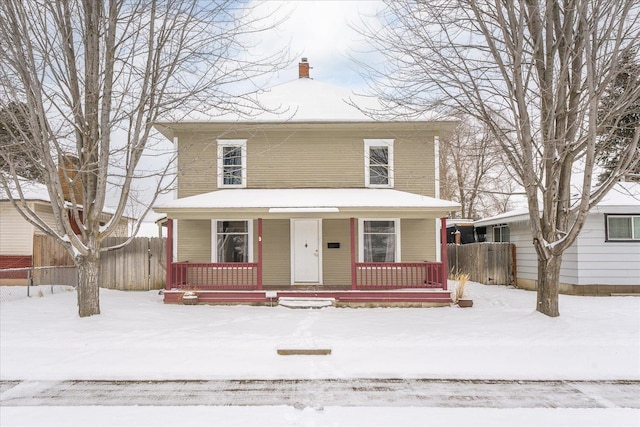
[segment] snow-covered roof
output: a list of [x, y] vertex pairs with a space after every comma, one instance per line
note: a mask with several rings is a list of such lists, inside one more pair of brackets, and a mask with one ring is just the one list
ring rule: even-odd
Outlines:
[[[195, 112], [173, 120], [162, 120], [157, 123], [161, 127], [173, 123], [236, 123], [240, 122], [265, 123], [274, 123], [291, 122], [295, 123], [354, 122], [371, 122], [380, 120], [364, 113], [373, 111], [387, 114], [391, 112], [377, 98], [354, 93], [351, 89], [326, 83], [309, 78], [300, 78], [257, 92], [243, 99], [236, 100], [242, 113], [211, 110], [205, 113]], [[426, 112], [420, 117], [411, 117], [396, 110], [388, 121], [451, 121], [436, 117], [434, 112]]]
[[[40, 201], [50, 203], [51, 201], [46, 185], [35, 181], [23, 178], [19, 178], [19, 184], [25, 201]], [[13, 180], [9, 180], [8, 184], [10, 188], [10, 193], [13, 199], [20, 199], [20, 196]], [[0, 186], [0, 201], [6, 201], [10, 200], [8, 195], [4, 188]], [[111, 215], [115, 214], [115, 209], [104, 207], [102, 212], [107, 215]], [[133, 219], [133, 217], [123, 215], [123, 219], [129, 220]], [[70, 202], [66, 202], [66, 207], [68, 208], [72, 207]], [[78, 204], [77, 203], [76, 208], [82, 208], [82, 205]]]
[[640, 183], [634, 182], [619, 182], [611, 189], [597, 205], [598, 207], [629, 206], [633, 206], [640, 207]]
[[198, 195], [178, 199], [155, 205], [154, 209], [159, 212], [163, 212], [179, 210], [222, 210], [231, 211], [240, 209], [266, 211], [270, 213], [303, 213], [314, 212], [323, 213], [338, 212], [343, 209], [428, 210], [456, 210], [460, 207], [458, 203], [415, 194], [391, 189], [224, 189]]
[[[38, 182], [24, 179], [20, 179], [20, 187], [25, 200], [32, 201], [39, 201], [50, 202], [49, 194], [46, 186]], [[10, 193], [13, 199], [18, 199], [20, 196], [13, 181], [9, 181], [8, 184], [10, 188]], [[9, 200], [9, 196], [4, 188], [5, 187], [0, 187], [0, 200]]]
[[[622, 208], [625, 212], [630, 213], [640, 212], [640, 183], [630, 182], [619, 182], [611, 189], [595, 207], [592, 212], [603, 212], [612, 211], [613, 208]], [[474, 223], [475, 226], [483, 226], [501, 223], [510, 223], [529, 220], [528, 208], [520, 208], [508, 212], [491, 217], [479, 220]]]
[[482, 219], [474, 222], [474, 226], [478, 227], [501, 223], [511, 223], [521, 221], [525, 221], [529, 219], [529, 214], [527, 208], [519, 208], [491, 217]]

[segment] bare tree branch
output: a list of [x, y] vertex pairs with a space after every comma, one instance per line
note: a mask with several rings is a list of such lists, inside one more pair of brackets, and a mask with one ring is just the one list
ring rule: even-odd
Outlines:
[[[247, 51], [253, 36], [277, 24], [272, 16], [255, 16], [249, 4], [242, 1], [203, 2], [196, 0], [109, 0], [102, 2], [91, 0], [33, 0], [21, 2], [0, 2], [0, 108], [17, 101], [24, 103], [33, 155], [44, 175], [56, 223], [50, 223], [26, 206], [21, 188], [25, 183], [12, 168], [0, 174], [0, 182], [24, 218], [58, 240], [73, 256], [81, 275], [78, 291], [79, 315], [84, 316], [99, 314], [98, 273], [100, 252], [115, 248], [101, 247], [102, 241], [120, 226], [137, 180], [155, 177], [154, 187], [146, 190], [153, 194], [142, 212], [143, 217], [158, 196], [172, 181], [167, 155], [150, 171], [142, 170], [141, 158], [152, 155], [154, 136], [152, 124], [160, 118], [179, 117], [197, 111], [205, 115], [212, 111], [235, 110], [239, 102], [258, 88], [237, 84], [250, 78], [268, 74], [287, 65], [286, 51], [265, 58]], [[117, 194], [115, 208], [107, 222], [103, 221], [109, 191]]]

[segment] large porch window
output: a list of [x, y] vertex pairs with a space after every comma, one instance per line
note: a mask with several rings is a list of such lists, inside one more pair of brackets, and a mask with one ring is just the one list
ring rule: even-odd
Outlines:
[[225, 263], [245, 263], [253, 261], [252, 246], [252, 221], [242, 220], [213, 220], [212, 223], [212, 241], [212, 262]]
[[359, 258], [360, 262], [383, 262], [388, 263], [400, 261], [400, 219], [359, 219]]

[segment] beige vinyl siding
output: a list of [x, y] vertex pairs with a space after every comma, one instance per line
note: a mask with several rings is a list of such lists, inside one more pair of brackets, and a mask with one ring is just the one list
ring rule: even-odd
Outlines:
[[435, 196], [435, 184], [434, 151], [433, 136], [427, 138], [415, 136], [413, 140], [409, 134], [404, 137], [395, 141], [394, 146], [394, 179], [395, 183], [394, 188], [397, 190], [433, 197]]
[[0, 255], [31, 255], [33, 244], [33, 231], [34, 227], [23, 218], [15, 209], [10, 202], [3, 202], [0, 202]]
[[[350, 229], [350, 221], [347, 219], [338, 219], [334, 220], [323, 220], [322, 229], [323, 233], [322, 240], [323, 246], [322, 250], [323, 258], [323, 284], [330, 286], [349, 286], [351, 283], [351, 274]], [[340, 243], [340, 248], [334, 248], [330, 249], [327, 247], [328, 243]]]
[[177, 258], [177, 262], [184, 262], [207, 263], [211, 262], [211, 220], [179, 220], [178, 233]]
[[216, 177], [217, 159], [217, 143], [215, 134], [187, 133], [178, 135], [177, 153], [178, 151], [178, 197], [184, 197], [213, 191], [217, 189]]
[[369, 130], [349, 124], [339, 126], [296, 129], [285, 125], [247, 132], [219, 131], [184, 132], [178, 133], [178, 198], [216, 190], [217, 180], [217, 139], [247, 139], [247, 188], [365, 188], [364, 165], [364, 139], [394, 139], [394, 157], [395, 189], [431, 196], [435, 194], [433, 133], [401, 130]]
[[[35, 211], [42, 220], [50, 227], [54, 230], [57, 230], [56, 222], [51, 205], [35, 205]], [[37, 234], [46, 234], [38, 228], [34, 226], [34, 233]]]
[[432, 219], [421, 219], [417, 220], [411, 219], [402, 219], [400, 227], [401, 231], [401, 262], [412, 262], [435, 261], [436, 257], [435, 250], [435, 233]]
[[[263, 220], [263, 237], [262, 241], [263, 249], [263, 285], [268, 286], [287, 286], [291, 284], [290, 257], [290, 221], [287, 219], [280, 219], [276, 220]], [[257, 261], [257, 238], [254, 238], [254, 260]], [[257, 222], [254, 222], [254, 235], [257, 236]]]

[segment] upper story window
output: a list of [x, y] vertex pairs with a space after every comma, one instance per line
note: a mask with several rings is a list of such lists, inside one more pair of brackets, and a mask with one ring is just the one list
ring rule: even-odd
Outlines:
[[359, 247], [360, 249], [359, 258], [361, 262], [399, 262], [400, 258], [400, 223], [399, 219], [359, 219]]
[[640, 215], [606, 215], [606, 241], [640, 241]]
[[246, 188], [246, 140], [218, 140], [217, 166], [218, 188]]
[[504, 224], [496, 226], [493, 227], [493, 242], [510, 242], [510, 234], [508, 225]]
[[241, 263], [252, 262], [252, 221], [242, 220], [212, 220], [212, 227], [215, 231], [213, 234], [213, 252], [212, 256], [213, 262], [226, 263], [238, 262]]
[[365, 175], [365, 186], [370, 187], [393, 188], [394, 184], [393, 163], [393, 139], [364, 139]]

